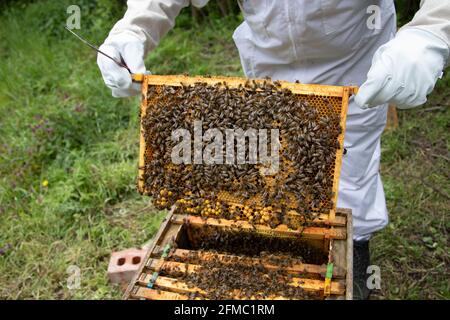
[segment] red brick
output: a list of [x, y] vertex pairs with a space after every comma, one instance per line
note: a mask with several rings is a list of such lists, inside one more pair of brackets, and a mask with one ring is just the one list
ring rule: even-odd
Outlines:
[[113, 283], [129, 283], [139, 268], [143, 260], [147, 250], [142, 250], [134, 248], [130, 248], [125, 250], [112, 253], [110, 261], [108, 268], [108, 276], [109, 280]]

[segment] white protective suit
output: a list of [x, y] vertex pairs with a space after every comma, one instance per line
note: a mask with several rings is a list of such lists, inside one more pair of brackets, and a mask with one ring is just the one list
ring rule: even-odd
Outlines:
[[[333, 85], [361, 85], [365, 81], [375, 51], [393, 37], [396, 31], [396, 18], [393, 0], [240, 0], [239, 3], [246, 20], [236, 29], [233, 38], [239, 51], [242, 66], [247, 77], [260, 78], [267, 76], [276, 79]], [[380, 137], [386, 122], [387, 105], [382, 105], [376, 108], [361, 110], [351, 98], [347, 119], [347, 126], [344, 144], [348, 154], [344, 155], [340, 179], [338, 206], [353, 209], [354, 236], [355, 240], [367, 240], [376, 231], [384, 227], [388, 221], [384, 192], [379, 172], [380, 154]], [[189, 5], [189, 0], [128, 0], [128, 9], [123, 19], [115, 25], [110, 34], [112, 45], [115, 39], [128, 35], [137, 42], [141, 41], [146, 46], [142, 50], [144, 54], [155, 48], [161, 38], [174, 24], [174, 20], [182, 8]], [[192, 5], [204, 6], [209, 0], [192, 0]]]
[[[396, 18], [393, 0], [314, 0], [264, 1], [250, 0], [241, 4], [246, 21], [239, 26], [233, 36], [240, 53], [241, 60], [246, 76], [260, 78], [268, 76], [289, 81], [299, 80], [304, 83], [314, 83], [336, 85], [361, 85], [365, 80], [375, 51], [394, 36], [396, 29]], [[351, 98], [349, 107], [344, 145], [348, 152], [343, 158], [339, 185], [338, 206], [353, 209], [354, 240], [367, 240], [373, 232], [382, 228], [388, 223], [388, 217], [383, 188], [379, 173], [380, 153], [380, 137], [386, 122], [387, 105], [367, 110], [361, 110]], [[379, 5], [381, 23], [379, 29], [368, 30], [367, 23], [369, 15], [366, 8], [375, 3]]]

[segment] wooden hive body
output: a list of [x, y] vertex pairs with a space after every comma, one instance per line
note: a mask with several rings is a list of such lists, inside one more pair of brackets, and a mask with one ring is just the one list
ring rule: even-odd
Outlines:
[[[208, 228], [220, 229], [224, 232], [250, 232], [272, 237], [294, 239], [299, 241], [299, 245], [304, 245], [323, 251], [328, 258], [324, 263], [318, 264], [305, 262], [297, 263], [288, 267], [288, 272], [293, 275], [290, 285], [299, 286], [306, 291], [317, 294], [318, 298], [343, 299], [352, 299], [352, 287], [353, 283], [352, 268], [353, 251], [351, 210], [337, 208], [336, 213], [336, 223], [329, 224], [329, 221], [317, 222], [312, 226], [300, 231], [289, 230], [286, 226], [280, 226], [274, 230], [264, 226], [256, 226], [256, 231], [248, 223], [214, 219], [202, 219], [195, 216], [176, 214], [171, 210], [164, 220], [136, 276], [130, 283], [124, 297], [126, 299], [148, 299], [155, 300], [178, 299], [182, 300], [192, 298], [192, 293], [198, 293], [202, 294], [204, 290], [190, 286], [176, 275], [180, 272], [192, 273], [199, 272], [201, 262], [194, 264], [188, 263], [186, 258], [195, 253], [200, 256], [200, 261], [207, 261], [212, 258], [223, 259], [225, 265], [232, 253], [222, 253], [220, 246], [210, 250], [205, 249], [199, 250], [197, 248], [205, 235], [209, 232]], [[328, 263], [334, 263], [333, 274], [331, 281], [331, 288], [329, 297], [324, 295], [326, 267]], [[274, 262], [265, 262], [263, 257], [266, 269], [274, 270], [286, 268]], [[162, 251], [169, 243], [172, 247], [167, 258], [161, 258]], [[148, 287], [156, 270], [162, 273], [157, 277], [152, 288]], [[250, 257], [248, 261], [257, 263], [261, 263], [261, 258], [254, 258]], [[238, 289], [233, 296], [234, 299], [241, 299]], [[281, 296], [271, 296], [266, 299], [285, 299]], [[196, 299], [202, 299], [200, 294]]]

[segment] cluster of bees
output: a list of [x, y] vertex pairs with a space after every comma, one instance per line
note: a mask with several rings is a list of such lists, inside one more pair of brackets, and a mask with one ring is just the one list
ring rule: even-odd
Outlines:
[[[340, 118], [329, 105], [329, 112], [320, 112], [299, 96], [284, 88], [277, 82], [267, 81], [261, 82], [250, 81], [236, 88], [231, 88], [225, 83], [210, 85], [202, 83], [177, 87], [165, 86], [150, 86], [148, 90], [148, 108], [141, 120], [147, 151], [142, 177], [145, 192], [153, 197], [154, 203], [159, 209], [168, 208], [176, 204], [180, 211], [205, 217], [217, 217], [247, 221], [274, 227], [283, 223], [290, 224], [290, 211], [294, 210], [305, 217], [305, 221], [313, 219], [318, 213], [327, 212], [333, 208], [333, 177], [336, 151], [341, 147], [338, 138], [341, 133]], [[172, 150], [176, 143], [170, 138], [173, 131], [182, 128], [188, 130], [193, 138], [193, 120], [201, 120], [204, 132], [209, 128], [216, 128], [223, 132], [227, 129], [279, 129], [281, 146], [279, 174], [271, 176], [262, 176], [259, 164], [173, 164], [171, 160]], [[218, 191], [226, 192], [241, 200], [236, 206], [218, 200]]]
[[[288, 268], [303, 260], [292, 258], [288, 255], [274, 255], [263, 251], [254, 256], [236, 255], [228, 256], [210, 255], [208, 259], [203, 259], [199, 256], [206, 251], [190, 251], [189, 255], [182, 258], [173, 258], [169, 256], [169, 260], [195, 265], [199, 267], [193, 272], [180, 271], [178, 267], [172, 268], [166, 268], [162, 267], [161, 274], [182, 280], [191, 289], [201, 289], [190, 294], [190, 299], [212, 299], [216, 300], [231, 299], [264, 299], [271, 298], [304, 299], [316, 299], [321, 298], [316, 294], [306, 292], [302, 288], [291, 285], [293, 277], [302, 277], [288, 272]], [[277, 265], [279, 268], [269, 268], [268, 265]], [[209, 253], [214, 251], [207, 251]]]
[[203, 298], [216, 300], [243, 299], [259, 299], [281, 297], [289, 299], [313, 299], [318, 297], [303, 290], [302, 288], [290, 285], [293, 276], [284, 269], [280, 268], [275, 270], [266, 268], [261, 261], [255, 264], [248, 263], [246, 260], [239, 257], [232, 257], [225, 263], [217, 256], [213, 258], [202, 262], [199, 272], [185, 274], [182, 278], [187, 284], [200, 289], [205, 293], [196, 295]]

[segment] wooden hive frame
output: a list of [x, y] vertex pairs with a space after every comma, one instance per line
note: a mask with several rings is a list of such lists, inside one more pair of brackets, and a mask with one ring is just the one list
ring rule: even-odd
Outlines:
[[[210, 226], [232, 230], [239, 230], [253, 228], [245, 221], [233, 221], [221, 219], [220, 223], [215, 219], [210, 218], [204, 220], [195, 216], [176, 214], [173, 207], [164, 220], [137, 273], [130, 283], [124, 295], [124, 299], [177, 300], [186, 300], [193, 292], [204, 293], [201, 289], [190, 286], [181, 280], [171, 276], [171, 272], [197, 272], [199, 266], [195, 264], [182, 263], [170, 260], [174, 257], [182, 259], [194, 251], [180, 248], [174, 249], [166, 260], [161, 259], [161, 254], [166, 244], [178, 243], [182, 234], [182, 228], [188, 226], [195, 229]], [[284, 225], [271, 229], [262, 225], [256, 225], [252, 231], [273, 236], [301, 238], [311, 245], [322, 249], [328, 253], [329, 260], [334, 266], [329, 299], [352, 299], [353, 279], [352, 271], [353, 257], [352, 224], [351, 210], [337, 208], [336, 213], [336, 222], [330, 224], [328, 221], [316, 221], [314, 225], [300, 230], [290, 230]], [[299, 262], [285, 268], [287, 273], [294, 274], [290, 285], [299, 286], [306, 291], [322, 294], [325, 286], [324, 276], [326, 272], [326, 266], [303, 263]], [[203, 262], [216, 257], [226, 263], [229, 254], [203, 251], [197, 255]], [[167, 273], [163, 276], [158, 276], [154, 282], [154, 288], [146, 287], [152, 279], [153, 272], [163, 270]], [[272, 261], [263, 261], [265, 267], [272, 270], [283, 268]], [[270, 296], [266, 299], [286, 299], [281, 296]], [[232, 294], [239, 300], [239, 290]], [[192, 236], [188, 231], [187, 238]], [[301, 279], [294, 276], [299, 275]]]
[[[325, 220], [334, 221], [335, 217], [338, 189], [338, 184], [343, 153], [343, 144], [349, 97], [357, 92], [357, 87], [349, 86], [339, 86], [317, 85], [293, 83], [284, 81], [279, 81], [281, 89], [289, 89], [293, 94], [304, 96], [309, 99], [322, 98], [336, 98], [340, 99], [340, 124], [343, 130], [338, 138], [341, 148], [337, 151], [333, 176], [333, 183], [332, 192], [334, 193], [333, 202], [333, 208], [326, 213], [321, 214], [320, 220]], [[205, 83], [209, 85], [214, 85], [218, 83], [226, 83], [229, 88], [237, 88], [244, 85], [249, 79], [234, 77], [203, 77], [199, 76], [195, 77], [180, 75], [134, 75], [133, 80], [137, 82], [142, 82], [142, 97], [140, 113], [143, 120], [147, 112], [148, 104], [148, 90], [149, 86], [168, 86], [179, 87], [183, 85], [193, 85], [197, 83]], [[141, 123], [139, 163], [139, 172], [138, 189], [141, 194], [149, 194], [145, 188], [144, 181], [145, 160], [151, 150], [148, 150], [144, 137], [144, 129]], [[218, 196], [219, 200], [239, 205], [241, 201], [225, 192], [219, 192]], [[255, 81], [261, 83], [267, 80], [257, 79]]]

